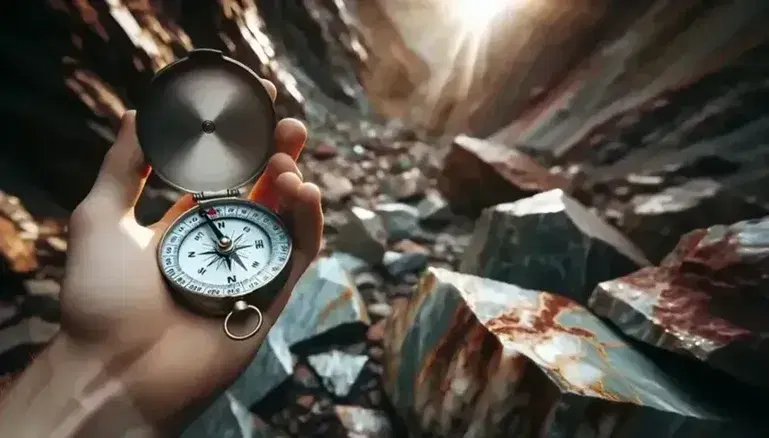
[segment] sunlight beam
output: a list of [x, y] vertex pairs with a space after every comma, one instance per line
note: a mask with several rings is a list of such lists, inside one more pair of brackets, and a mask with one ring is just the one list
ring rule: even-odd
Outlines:
[[500, 12], [510, 3], [517, 0], [450, 0], [450, 6], [451, 12], [467, 33], [474, 34], [482, 32], [486, 26], [490, 23], [496, 14]]

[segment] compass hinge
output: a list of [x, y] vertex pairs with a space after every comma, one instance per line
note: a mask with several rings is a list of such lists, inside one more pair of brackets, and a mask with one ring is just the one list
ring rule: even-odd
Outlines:
[[231, 197], [236, 197], [240, 194], [237, 189], [225, 189], [227, 190], [213, 191], [206, 191], [200, 192], [193, 194], [193, 199], [196, 201], [200, 201], [218, 198]]

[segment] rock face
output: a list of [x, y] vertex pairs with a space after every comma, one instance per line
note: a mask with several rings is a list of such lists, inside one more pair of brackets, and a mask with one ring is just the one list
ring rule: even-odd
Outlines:
[[464, 254], [460, 268], [463, 272], [538, 290], [545, 290], [562, 295], [580, 303], [586, 303], [596, 284], [631, 272], [648, 263], [642, 254], [615, 229], [560, 190], [553, 190], [511, 203], [497, 205], [486, 210], [478, 221], [470, 243]]
[[546, 292], [538, 292], [499, 282], [440, 269], [430, 269], [407, 306], [398, 310], [392, 319], [385, 345], [385, 387], [394, 405], [404, 418], [415, 436], [466, 437], [499, 437], [524, 436], [555, 437], [600, 436], [635, 437], [756, 437], [740, 427], [740, 419], [726, 418], [706, 400], [696, 399], [661, 369], [631, 347], [595, 316], [569, 299]]
[[663, 262], [660, 267], [643, 269], [627, 276], [599, 284], [590, 300], [590, 307], [598, 314], [610, 320], [626, 334], [654, 346], [694, 357], [747, 383], [769, 388], [769, 376], [766, 371], [769, 367], [769, 323], [766, 317], [769, 312], [769, 218], [759, 220], [742, 222], [729, 226], [718, 226], [692, 232], [683, 237], [675, 250]]
[[[0, 147], [0, 159], [23, 167], [37, 185], [50, 192], [58, 203], [70, 210], [85, 196], [94, 179], [103, 156], [112, 140], [124, 109], [135, 107], [154, 72], [196, 47], [216, 48], [236, 58], [276, 84], [278, 91], [276, 109], [280, 116], [299, 116], [319, 121], [369, 111], [356, 75], [366, 56], [354, 18], [343, 2], [306, 1], [280, 2], [262, 0], [206, 1], [194, 5], [173, 0], [130, 2], [120, 1], [108, 2], [83, 0], [74, 2], [56, 1], [31, 1], [22, 6], [5, 9], [0, 16], [0, 27], [14, 35], [20, 43], [2, 48], [0, 60], [9, 67], [1, 73], [0, 100], [7, 115], [0, 120], [0, 126], [7, 138]], [[23, 25], [33, 21], [41, 25], [36, 27]], [[59, 41], [55, 46], [43, 41]], [[292, 53], [299, 62], [289, 59]]]
[[558, 188], [566, 188], [567, 182], [561, 177], [553, 175], [531, 158], [520, 152], [485, 141], [464, 136], [456, 137], [450, 151], [445, 158], [443, 170], [437, 186], [446, 197], [452, 210], [457, 213], [473, 217], [477, 216], [482, 209], [496, 204], [514, 201], [540, 192]]

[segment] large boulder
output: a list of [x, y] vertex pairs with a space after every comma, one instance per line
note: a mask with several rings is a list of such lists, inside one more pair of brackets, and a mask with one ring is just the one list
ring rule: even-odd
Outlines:
[[484, 208], [501, 203], [514, 201], [547, 190], [567, 187], [569, 182], [561, 176], [552, 174], [530, 157], [519, 151], [482, 140], [459, 135], [454, 141], [448, 154], [445, 158], [443, 169], [438, 181], [438, 188], [446, 198], [452, 210], [456, 213], [476, 218]]
[[538, 290], [545, 290], [565, 296], [582, 304], [586, 303], [594, 287], [600, 282], [633, 272], [639, 267], [649, 265], [642, 253], [620, 233], [586, 208], [560, 190], [553, 190], [511, 203], [497, 205], [486, 210], [478, 221], [469, 246], [463, 256], [459, 271]]
[[716, 226], [691, 232], [682, 238], [678, 246], [663, 262], [660, 267], [646, 268], [624, 277], [602, 283], [598, 286], [590, 300], [590, 306], [597, 314], [610, 320], [627, 335], [657, 347], [697, 358], [747, 383], [769, 388], [769, 319], [769, 217], [759, 220], [740, 222], [730, 226]]
[[470, 437], [488, 437], [535, 436], [543, 438], [617, 436], [639, 438], [660, 438], [757, 437], [763, 435], [743, 418], [729, 416], [708, 401], [692, 394], [674, 378], [634, 349], [599, 319], [574, 302], [557, 294], [524, 289], [517, 286], [431, 267], [407, 306], [398, 309], [390, 322], [385, 344], [385, 388], [397, 411], [403, 416], [413, 436]]

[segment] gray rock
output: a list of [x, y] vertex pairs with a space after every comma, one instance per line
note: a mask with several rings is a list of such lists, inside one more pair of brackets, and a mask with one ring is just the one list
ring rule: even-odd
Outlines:
[[355, 284], [358, 289], [365, 289], [378, 288], [382, 286], [383, 282], [382, 278], [376, 274], [372, 272], [363, 272], [355, 276]]
[[362, 371], [369, 357], [363, 355], [355, 355], [336, 350], [325, 353], [312, 355], [307, 358], [310, 365], [320, 378], [322, 383], [327, 390], [338, 397], [345, 397], [349, 394], [350, 390]]
[[413, 168], [402, 173], [390, 176], [383, 184], [383, 190], [395, 199], [402, 200], [418, 197], [424, 193], [429, 184], [426, 178], [418, 168]]
[[329, 172], [325, 172], [320, 175], [320, 184], [323, 188], [322, 193], [325, 201], [336, 204], [342, 202], [354, 192], [354, 186], [350, 180], [343, 176]]
[[418, 214], [420, 222], [426, 226], [442, 226], [451, 222], [453, 218], [453, 214], [445, 198], [438, 191], [428, 191], [424, 199], [421, 200], [417, 206]]
[[[271, 391], [291, 377], [295, 365], [290, 349], [294, 345], [342, 326], [358, 325], [365, 326], [370, 320], [361, 297], [339, 259], [332, 256], [318, 259], [311, 265], [299, 281], [284, 310], [271, 329], [250, 365], [228, 390], [228, 394], [244, 406], [251, 406], [261, 400]], [[231, 403], [227, 397], [221, 396], [197, 419], [185, 431], [183, 438], [219, 436], [217, 426], [231, 415]]]
[[422, 252], [413, 252], [401, 253], [393, 251], [386, 251], [383, 261], [385, 268], [390, 275], [395, 278], [402, 278], [405, 274], [417, 273], [426, 268], [429, 260], [429, 256]]
[[387, 235], [382, 219], [375, 212], [359, 207], [352, 207], [346, 213], [346, 223], [339, 228], [339, 232], [335, 244], [337, 250], [353, 255], [371, 265], [378, 265], [382, 260], [385, 250]]
[[407, 239], [417, 234], [419, 227], [419, 212], [417, 208], [407, 204], [401, 203], [389, 203], [385, 204], [381, 204], [375, 207], [375, 211], [382, 219], [383, 223], [388, 235], [388, 240], [396, 240]]
[[597, 283], [630, 273], [648, 264], [642, 253], [619, 232], [562, 191], [556, 189], [511, 203], [498, 205], [485, 210], [478, 221], [470, 243], [462, 258], [460, 271], [518, 285], [527, 289], [544, 290], [563, 295], [585, 305]]
[[389, 304], [382, 302], [378, 303], [373, 303], [368, 306], [368, 310], [371, 315], [380, 317], [385, 318], [389, 316], [392, 312], [392, 308]]
[[524, 436], [551, 438], [575, 437], [690, 438], [755, 438], [762, 436], [747, 419], [723, 411], [720, 406], [729, 406], [731, 401], [717, 393], [718, 400], [695, 395], [626, 342], [601, 320], [576, 303], [560, 295], [523, 289], [518, 286], [431, 267], [407, 305], [396, 308], [384, 340], [384, 385], [392, 403], [414, 436], [469, 437], [502, 438]]

